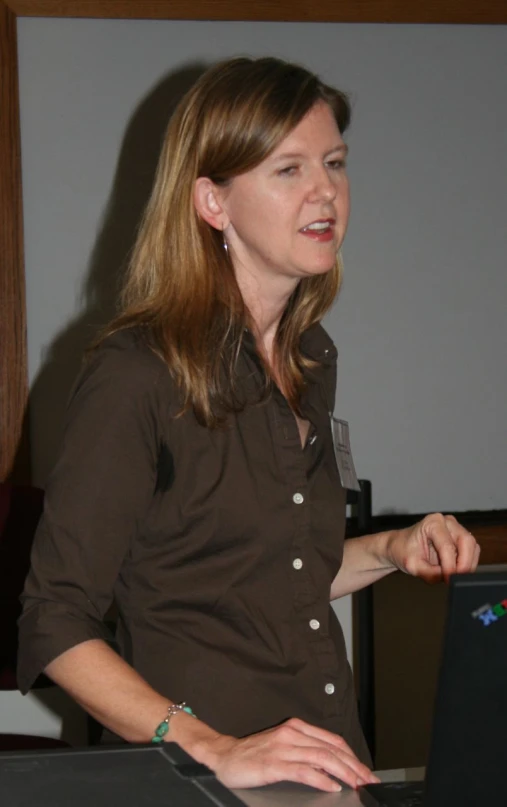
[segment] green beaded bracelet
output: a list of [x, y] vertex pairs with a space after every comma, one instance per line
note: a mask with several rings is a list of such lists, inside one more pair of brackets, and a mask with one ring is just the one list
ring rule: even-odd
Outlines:
[[192, 716], [196, 717], [191, 708], [187, 706], [185, 702], [182, 702], [178, 704], [171, 704], [168, 708], [168, 713], [165, 719], [159, 724], [155, 730], [155, 734], [151, 740], [151, 742], [155, 744], [162, 743], [166, 734], [169, 732], [169, 724], [171, 717], [172, 717], [179, 712], [183, 711]]

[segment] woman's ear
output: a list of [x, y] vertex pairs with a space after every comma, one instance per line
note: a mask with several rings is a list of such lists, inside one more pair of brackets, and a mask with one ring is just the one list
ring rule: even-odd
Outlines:
[[219, 188], [207, 177], [198, 177], [195, 183], [194, 192], [194, 205], [200, 217], [214, 228], [221, 231], [224, 230], [228, 223], [228, 218], [223, 206]]

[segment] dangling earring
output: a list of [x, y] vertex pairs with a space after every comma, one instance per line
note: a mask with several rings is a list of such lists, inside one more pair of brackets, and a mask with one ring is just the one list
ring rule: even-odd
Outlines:
[[228, 244], [226, 239], [224, 230], [222, 230], [223, 246], [226, 253], [228, 253]]

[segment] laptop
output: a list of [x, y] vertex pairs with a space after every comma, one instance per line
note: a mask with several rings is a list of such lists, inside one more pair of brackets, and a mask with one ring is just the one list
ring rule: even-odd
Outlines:
[[243, 807], [243, 802], [219, 782], [207, 768], [197, 763], [176, 745], [168, 743], [159, 745], [127, 745], [26, 752], [5, 752], [0, 754], [0, 804], [4, 807], [152, 807], [157, 804], [166, 807]]
[[495, 571], [451, 576], [446, 630], [435, 707], [429, 756], [424, 783], [385, 783], [360, 789], [361, 802], [368, 807], [507, 807], [507, 569], [501, 568]]

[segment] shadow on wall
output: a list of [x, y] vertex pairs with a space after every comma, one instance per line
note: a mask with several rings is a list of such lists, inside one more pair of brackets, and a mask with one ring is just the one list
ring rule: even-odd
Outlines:
[[[16, 481], [29, 481], [22, 448], [28, 438], [32, 446], [32, 484], [43, 486], [54, 463], [58, 452], [64, 415], [69, 394], [82, 364], [84, 350], [94, 339], [99, 329], [109, 321], [115, 312], [117, 295], [144, 209], [149, 197], [167, 124], [178, 102], [207, 68], [201, 64], [192, 64], [163, 78], [143, 100], [135, 111], [128, 125], [120, 152], [112, 188], [99, 234], [91, 254], [81, 293], [81, 312], [54, 339], [31, 389], [18, 454], [11, 477]], [[87, 743], [86, 722], [80, 718], [76, 707], [61, 691], [57, 696], [35, 693], [31, 695], [39, 701], [42, 710], [53, 712], [61, 723], [61, 736], [77, 745]]]
[[[101, 229], [91, 255], [81, 294], [82, 308], [80, 314], [58, 333], [49, 348], [44, 362], [31, 388], [22, 444], [30, 431], [32, 451], [33, 483], [43, 486], [55, 461], [60, 439], [63, 418], [69, 394], [82, 362], [84, 350], [93, 340], [98, 330], [109, 321], [115, 312], [116, 297], [129, 257], [144, 208], [148, 200], [167, 123], [180, 99], [207, 68], [202, 64], [191, 64], [163, 78], [139, 105], [129, 122], [121, 149], [111, 193], [105, 212]], [[15, 480], [26, 481], [26, 470], [22, 470], [23, 456], [20, 450], [12, 476]]]

